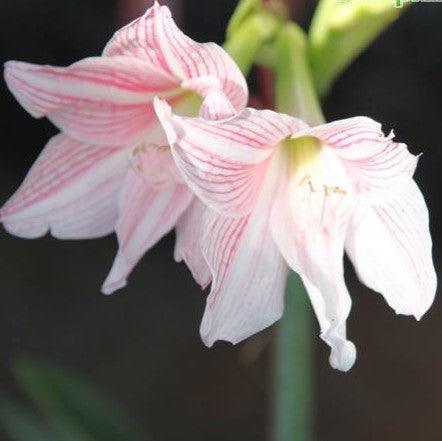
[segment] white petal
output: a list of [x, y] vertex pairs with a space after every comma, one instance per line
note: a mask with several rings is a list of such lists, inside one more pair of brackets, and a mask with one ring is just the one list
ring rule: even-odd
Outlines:
[[350, 257], [362, 282], [374, 290], [382, 294], [391, 307], [399, 314], [414, 315], [418, 320], [426, 312], [433, 302], [436, 290], [436, 275], [432, 260], [432, 242], [429, 229], [428, 211], [421, 193], [414, 181], [411, 181], [399, 195], [381, 205], [376, 205], [368, 208], [364, 217], [350, 231], [346, 241], [346, 250]]
[[159, 187], [152, 186], [152, 180], [145, 177], [144, 173], [154, 172], [151, 170], [147, 170], [130, 168], [120, 195], [120, 214], [116, 230], [119, 243], [119, 250], [111, 270], [102, 288], [103, 293], [109, 294], [125, 286], [127, 277], [134, 267], [147, 251], [153, 246], [165, 235], [172, 230], [179, 218], [191, 203], [193, 196], [185, 185], [168, 182]]
[[418, 158], [409, 152], [406, 145], [393, 141], [393, 135], [385, 136], [379, 123], [367, 117], [354, 117], [314, 127], [303, 133], [297, 134], [298, 137], [306, 134], [319, 138], [323, 144], [332, 150], [333, 154], [341, 159], [352, 182], [352, 187], [355, 192], [364, 197], [369, 202], [382, 202], [400, 191], [407, 183], [414, 173]]
[[196, 282], [204, 289], [206, 288], [211, 281], [211, 273], [206, 261], [202, 254], [201, 245], [203, 230], [204, 216], [207, 209], [200, 201], [195, 198], [189, 207], [178, 220], [176, 226], [176, 240], [174, 256], [176, 261], [184, 261], [190, 270]]
[[343, 263], [343, 252], [344, 236], [349, 212], [348, 207], [342, 207], [339, 201], [328, 200], [328, 198], [342, 198], [341, 194], [327, 196], [309, 192], [307, 188], [289, 188], [285, 186], [278, 195], [273, 206], [271, 225], [274, 238], [290, 267], [301, 276], [310, 298], [321, 328], [321, 337], [331, 348], [330, 362], [333, 368], [346, 371], [351, 368], [356, 358], [356, 349], [346, 336], [346, 321], [351, 309], [351, 300], [345, 285]]

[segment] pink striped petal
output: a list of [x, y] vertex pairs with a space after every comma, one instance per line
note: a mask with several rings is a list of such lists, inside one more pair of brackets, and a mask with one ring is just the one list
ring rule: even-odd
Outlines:
[[326, 124], [309, 129], [306, 133], [320, 139], [322, 143], [331, 148], [343, 161], [353, 182], [354, 190], [365, 197], [370, 201], [382, 201], [401, 190], [414, 173], [417, 163], [417, 157], [409, 153], [405, 144], [400, 144], [393, 141], [393, 135], [385, 136], [381, 129], [381, 125], [370, 118], [362, 117], [356, 117]]
[[200, 107], [199, 115], [203, 118], [209, 120], [219, 120], [233, 117], [237, 112], [227, 97], [223, 92], [219, 80], [213, 77], [198, 77], [198, 78], [187, 80], [182, 83], [182, 87], [193, 91], [203, 97], [203, 101]]
[[360, 222], [351, 229], [346, 241], [346, 250], [350, 257], [362, 282], [374, 290], [382, 294], [388, 303], [398, 314], [413, 315], [418, 319], [428, 310], [434, 299], [437, 284], [435, 271], [432, 260], [432, 242], [429, 230], [428, 210], [421, 193], [414, 181], [410, 181], [400, 194], [383, 204], [370, 207]]
[[132, 57], [122, 56], [109, 58], [98, 57], [85, 59], [65, 68], [42, 66], [13, 61], [5, 63], [5, 79], [11, 91], [23, 107], [34, 117], [46, 116], [57, 126], [69, 135], [84, 142], [107, 145], [135, 143], [145, 135], [155, 117], [151, 104], [153, 96], [168, 94], [172, 90], [178, 90], [179, 84], [171, 77], [146, 61], [142, 61]]
[[265, 183], [255, 209], [250, 215], [240, 218], [227, 218], [206, 210], [204, 232], [202, 243], [202, 252], [212, 272], [213, 280], [200, 330], [203, 341], [209, 348], [217, 340], [225, 340], [235, 344], [264, 329], [271, 325], [282, 316], [284, 293], [287, 276], [287, 265], [273, 240], [269, 222], [270, 208], [279, 180], [278, 168], [271, 167], [265, 177]]
[[204, 216], [207, 209], [199, 200], [194, 199], [190, 206], [178, 220], [176, 226], [176, 240], [174, 256], [177, 262], [184, 261], [190, 270], [196, 282], [200, 285], [202, 289], [205, 289], [211, 281], [211, 272], [203, 256], [201, 248], [201, 240], [203, 232]]
[[49, 230], [54, 237], [69, 239], [79, 239], [100, 237], [110, 233], [114, 230], [118, 212], [117, 207], [118, 193], [126, 168], [126, 162], [120, 147], [96, 147], [74, 140], [63, 134], [59, 134], [51, 139], [29, 172], [21, 186], [0, 211], [1, 221], [9, 233], [25, 238], [35, 238], [45, 235]]
[[248, 222], [249, 216], [238, 219], [226, 218], [215, 214], [213, 220], [207, 224], [207, 229], [212, 232], [214, 238], [205, 237], [210, 243], [202, 250], [213, 270], [213, 284], [207, 303], [200, 330], [201, 336], [205, 344], [210, 348], [216, 340], [228, 341], [235, 344], [268, 327], [278, 320], [282, 316], [284, 292], [287, 276], [287, 266], [269, 233], [268, 220], [264, 214]]
[[243, 109], [247, 103], [248, 93], [246, 81], [236, 64], [222, 48], [213, 43], [200, 44], [194, 41], [181, 32], [173, 20], [169, 9], [165, 6], [160, 6], [156, 3], [142, 16], [117, 32], [104, 49], [103, 56], [129, 55], [147, 60], [154, 65], [161, 67], [165, 71], [181, 81], [202, 76], [211, 76], [220, 80], [222, 90], [237, 111]]
[[221, 91], [217, 90], [213, 90], [208, 92], [205, 96], [201, 105], [199, 114], [203, 119], [210, 120], [220, 120], [228, 118], [234, 116], [236, 112], [232, 105], [225, 95]]
[[164, 236], [173, 229], [179, 218], [191, 203], [193, 196], [186, 186], [170, 181], [162, 186], [152, 186], [151, 181], [144, 176], [152, 170], [130, 168], [126, 177], [120, 196], [120, 216], [116, 228], [119, 245], [119, 249], [111, 270], [102, 287], [103, 293], [110, 294], [126, 285], [128, 275], [146, 252], [152, 247]]
[[297, 120], [269, 111], [256, 111], [248, 108], [233, 118], [218, 122], [208, 121], [201, 118], [186, 118], [173, 115], [165, 102], [156, 100], [154, 105], [158, 116], [164, 128], [177, 165], [190, 188], [211, 208], [223, 214], [234, 216], [246, 215], [254, 206], [268, 162], [278, 143], [289, 135], [297, 124]]
[[274, 238], [281, 252], [291, 268], [301, 276], [313, 306], [321, 328], [321, 337], [331, 348], [330, 363], [334, 368], [345, 371], [349, 370], [355, 362], [356, 352], [354, 345], [346, 338], [346, 321], [351, 308], [351, 300], [344, 282], [343, 254], [345, 231], [352, 211], [343, 197], [338, 194], [327, 195], [318, 191], [312, 193], [307, 186], [301, 188], [296, 182], [281, 189], [276, 198], [272, 213], [271, 225]]

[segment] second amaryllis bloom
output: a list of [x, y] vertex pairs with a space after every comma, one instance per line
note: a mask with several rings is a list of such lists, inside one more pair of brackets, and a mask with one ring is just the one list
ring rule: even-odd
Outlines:
[[310, 128], [300, 120], [270, 111], [245, 110], [235, 117], [216, 122], [173, 115], [165, 102], [157, 101], [156, 108], [168, 136], [174, 158], [187, 183], [209, 208], [200, 220], [201, 251], [212, 272], [212, 286], [201, 326], [201, 336], [209, 347], [218, 339], [236, 343], [265, 328], [280, 318], [283, 310], [285, 285], [289, 266], [302, 277], [321, 327], [321, 338], [331, 346], [330, 362], [333, 367], [345, 371], [351, 368], [356, 358], [356, 348], [346, 337], [346, 322], [351, 306], [351, 299], [344, 280], [343, 256], [346, 251], [363, 283], [381, 294], [397, 314], [414, 315], [418, 320], [432, 304], [436, 288], [436, 277], [432, 260], [427, 208], [421, 193], [412, 178], [417, 161], [404, 144], [395, 142], [392, 135], [385, 136], [379, 123], [365, 117], [356, 117]]
[[188, 224], [202, 210], [176, 169], [164, 134], [153, 109], [153, 97], [159, 96], [167, 100], [178, 113], [213, 119], [226, 117], [244, 108], [247, 101], [247, 84], [237, 66], [222, 48], [213, 43], [197, 44], [179, 30], [172, 19], [169, 9], [156, 3], [144, 15], [118, 31], [104, 49], [102, 56], [84, 59], [65, 68], [37, 65], [14, 61], [6, 63], [4, 75], [8, 86], [21, 105], [34, 117], [48, 117], [62, 132], [49, 142], [19, 189], [0, 211], [1, 221], [10, 233], [27, 238], [39, 237], [50, 231], [55, 237], [73, 239], [101, 237], [116, 230], [119, 242], [119, 251], [111, 271], [103, 286], [103, 292], [109, 293], [125, 285], [127, 276], [142, 255], [164, 235], [177, 225], [176, 257], [187, 261], [199, 283], [205, 285], [209, 282], [207, 269], [195, 256], [193, 235], [198, 232]]

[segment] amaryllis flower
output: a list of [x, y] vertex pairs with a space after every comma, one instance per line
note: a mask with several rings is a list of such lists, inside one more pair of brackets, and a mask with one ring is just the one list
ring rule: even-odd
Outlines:
[[321, 338], [331, 346], [331, 366], [346, 371], [354, 364], [357, 349], [346, 337], [346, 321], [352, 305], [344, 280], [343, 256], [346, 251], [363, 283], [383, 295], [388, 303], [398, 314], [413, 315], [419, 320], [432, 303], [436, 287], [436, 279], [432, 261], [427, 209], [421, 193], [412, 178], [417, 161], [404, 144], [395, 143], [392, 135], [384, 136], [380, 124], [366, 117], [356, 117], [310, 128], [302, 121], [270, 111], [246, 110], [232, 118], [217, 122], [173, 115], [165, 102], [157, 101], [156, 108], [168, 136], [174, 158], [187, 183], [212, 211], [206, 210], [200, 222], [201, 236], [201, 251], [212, 272], [212, 285], [201, 327], [202, 338], [209, 347], [218, 339], [236, 343], [275, 322], [282, 314], [287, 273], [289, 266], [302, 277], [321, 327]]
[[55, 237], [73, 239], [100, 237], [116, 230], [119, 242], [119, 251], [102, 291], [108, 293], [124, 285], [128, 274], [144, 252], [177, 224], [178, 236], [176, 257], [188, 261], [198, 281], [203, 285], [208, 284], [206, 267], [195, 259], [194, 242], [189, 236], [197, 232], [186, 224], [187, 220], [198, 214], [201, 209], [176, 169], [165, 137], [155, 114], [152, 103], [154, 96], [165, 98], [179, 113], [215, 119], [231, 115], [244, 107], [247, 101], [247, 85], [237, 66], [221, 47], [213, 43], [199, 44], [190, 39], [177, 28], [168, 9], [155, 3], [144, 15], [118, 31], [106, 46], [102, 56], [87, 58], [64, 68], [38, 65], [14, 61], [6, 63], [4, 76], [9, 88], [20, 103], [33, 117], [48, 117], [62, 132], [50, 140], [19, 189], [1, 210], [1, 221], [9, 232], [21, 237], [34, 238], [50, 232]]

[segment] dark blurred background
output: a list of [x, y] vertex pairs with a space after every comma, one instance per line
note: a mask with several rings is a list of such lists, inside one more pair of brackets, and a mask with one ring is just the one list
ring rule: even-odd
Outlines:
[[[271, 429], [272, 329], [236, 347], [219, 343], [209, 351], [199, 340], [198, 329], [205, 298], [184, 267], [172, 261], [173, 236], [165, 237], [137, 267], [126, 290], [106, 298], [98, 290], [111, 264], [116, 247], [115, 237], [91, 241], [59, 241], [49, 238], [28, 242], [0, 233], [0, 353], [0, 390], [14, 396], [18, 394], [10, 370], [11, 359], [23, 352], [68, 367], [96, 385], [106, 396], [120, 404], [154, 441], [190, 440], [203, 441], [267, 440]], [[442, 402], [442, 321], [440, 297], [421, 322], [394, 315], [380, 296], [359, 285], [351, 269], [346, 273], [354, 302], [348, 330], [360, 353], [353, 371], [343, 375], [328, 366], [328, 348], [319, 340], [317, 324], [312, 332], [315, 347], [316, 429], [317, 441], [390, 441], [441, 440], [442, 432], [441, 406]], [[442, 4], [415, 4], [364, 53], [339, 80], [324, 105], [327, 120], [364, 114], [382, 122], [387, 129], [394, 127], [398, 139], [408, 144], [414, 153], [423, 152], [416, 178], [426, 197], [430, 209], [437, 267], [440, 260], [442, 153], [439, 136], [442, 112]], [[81, 0], [0, 0], [0, 58], [64, 65], [89, 55], [98, 55], [115, 28], [148, 7], [151, 1]], [[1, 82], [0, 89], [1, 117], [0, 195], [2, 203], [14, 191], [54, 129], [47, 121], [34, 120], [20, 108]], [[171, 3], [185, 31], [197, 40], [222, 42], [224, 29], [237, 0], [176, 0]], [[296, 1], [297, 19], [305, 25], [311, 16], [315, 3]]]

